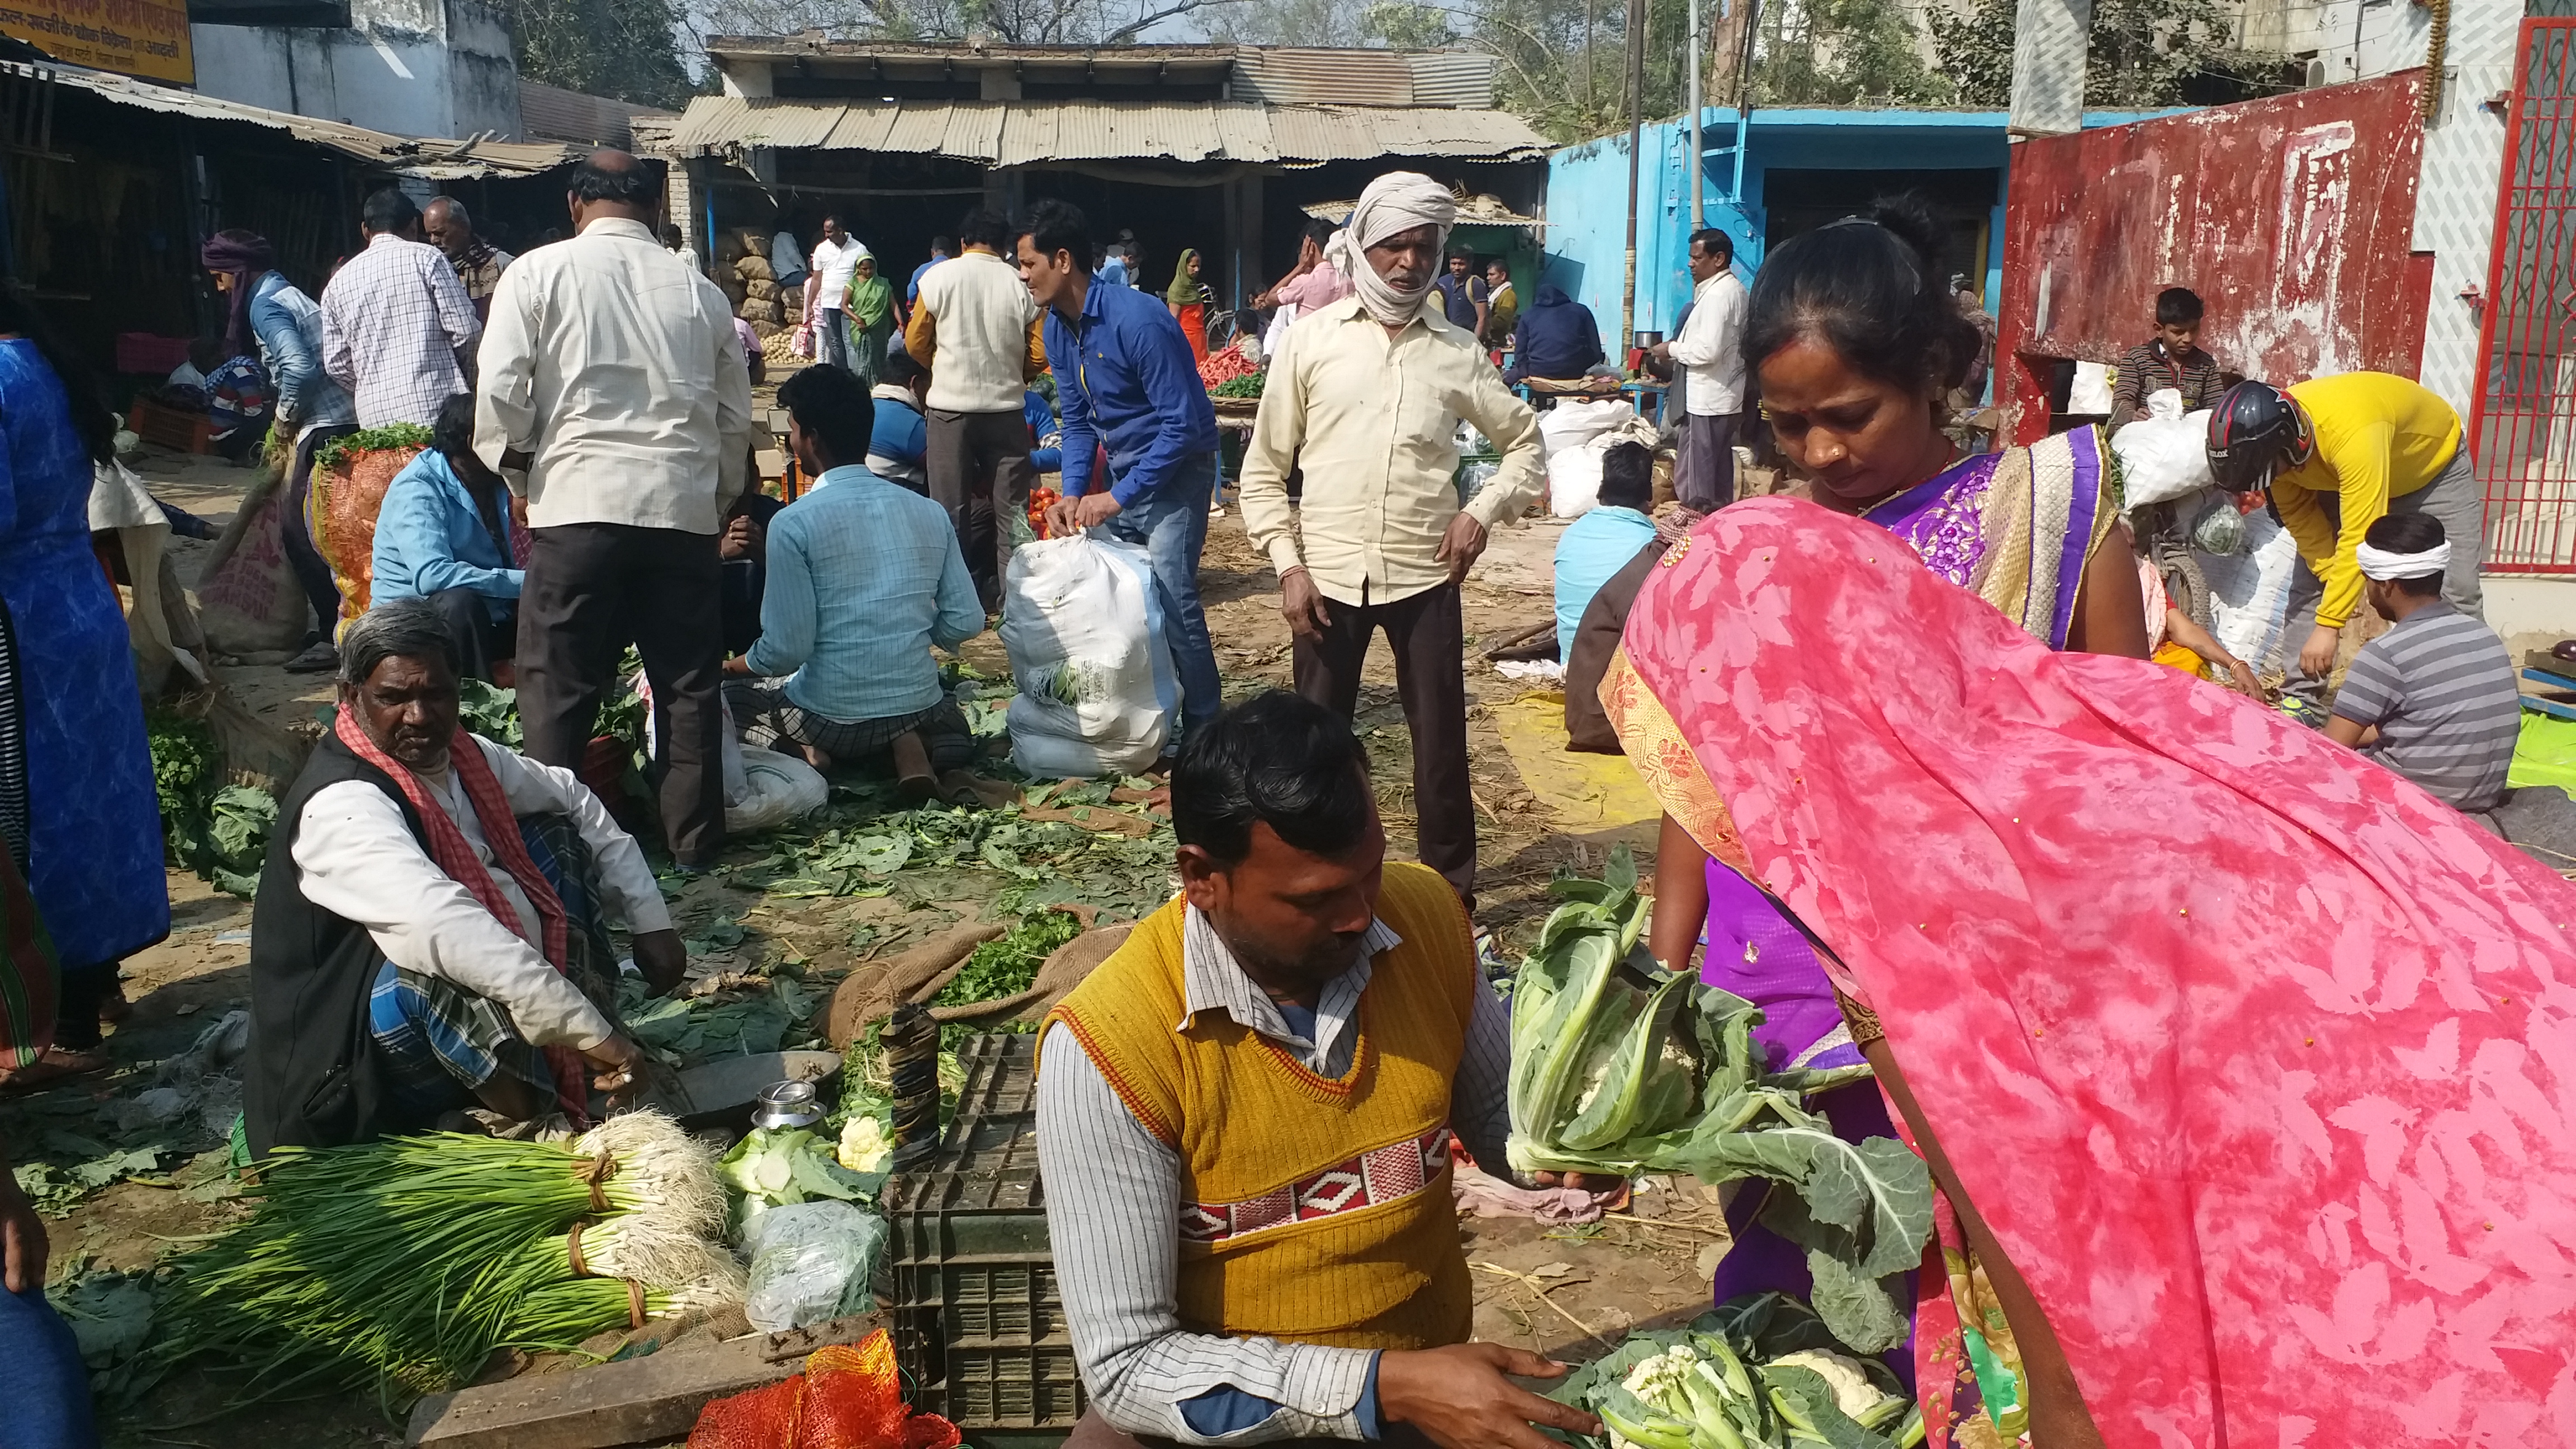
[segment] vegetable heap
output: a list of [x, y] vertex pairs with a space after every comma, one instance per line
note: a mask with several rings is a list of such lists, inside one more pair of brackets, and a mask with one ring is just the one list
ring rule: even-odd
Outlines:
[[1253, 372], [1226, 380], [1210, 389], [1212, 396], [1220, 397], [1257, 399], [1262, 396], [1266, 373]]
[[844, 1128], [840, 1145], [810, 1129], [753, 1129], [719, 1160], [719, 1173], [726, 1186], [739, 1196], [735, 1226], [744, 1226], [768, 1209], [818, 1199], [848, 1201], [863, 1207], [871, 1205], [887, 1176], [884, 1153], [870, 1154], [870, 1124], [876, 1140], [883, 1140], [883, 1124], [874, 1116], [852, 1116]]
[[1050, 909], [1030, 912], [1011, 932], [977, 946], [957, 974], [935, 995], [932, 1005], [964, 1005], [1007, 998], [1029, 990], [1046, 958], [1082, 932], [1081, 919], [1068, 911]]
[[220, 751], [211, 728], [202, 721], [157, 708], [146, 714], [146, 730], [168, 855], [227, 893], [246, 899], [254, 896], [278, 806], [266, 790], [221, 783]]
[[323, 443], [315, 450], [314, 467], [318, 473], [338, 472], [347, 460], [357, 455], [373, 452], [426, 447], [432, 440], [432, 430], [424, 425], [407, 422], [398, 422], [361, 430]]
[[1199, 373], [1204, 384], [1213, 392], [1231, 380], [1259, 372], [1258, 366], [1236, 346], [1210, 352], [1199, 364]]
[[200, 1359], [240, 1374], [239, 1401], [368, 1385], [409, 1395], [440, 1391], [469, 1381], [496, 1347], [554, 1351], [677, 1307], [740, 1301], [742, 1269], [715, 1240], [725, 1204], [707, 1153], [667, 1117], [641, 1111], [617, 1117], [567, 1143], [525, 1142], [450, 1134], [385, 1139], [329, 1149], [280, 1148], [262, 1164], [251, 1219], [177, 1260], [146, 1371]]
[[1787, 1188], [1769, 1192], [1758, 1220], [1808, 1253], [1817, 1310], [1838, 1339], [1860, 1353], [1884, 1352], [1904, 1342], [1907, 1331], [1900, 1274], [1919, 1265], [1932, 1229], [1932, 1183], [1923, 1161], [1893, 1137], [1845, 1143], [1822, 1114], [1806, 1109], [1807, 1095], [1868, 1078], [1869, 1068], [1765, 1071], [1751, 1036], [1759, 1008], [1690, 976], [1663, 972], [1641, 945], [1648, 903], [1637, 894], [1635, 865], [1624, 849], [1613, 853], [1604, 881], [1560, 880], [1552, 889], [1570, 900], [1550, 915], [1513, 988], [1510, 1164], [1520, 1171], [1683, 1172], [1710, 1183], [1755, 1176]]
[[[1913, 1449], [1926, 1437], [1921, 1413], [1886, 1365], [1837, 1353], [1824, 1323], [1808, 1306], [1780, 1293], [1733, 1299], [1681, 1330], [1639, 1331], [1608, 1355], [1571, 1373], [1549, 1396], [1598, 1415], [1606, 1429], [1609, 1449], [1790, 1449], [1813, 1444], [1838, 1449]], [[1602, 1440], [1577, 1436], [1583, 1449], [1601, 1449]]]

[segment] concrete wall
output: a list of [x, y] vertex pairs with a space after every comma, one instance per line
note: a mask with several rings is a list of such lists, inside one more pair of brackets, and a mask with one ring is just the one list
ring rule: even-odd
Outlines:
[[506, 23], [498, 11], [466, 0], [354, 0], [349, 29], [193, 25], [200, 91], [218, 97], [403, 135], [459, 139], [482, 133], [510, 140], [521, 137], [516, 68]]

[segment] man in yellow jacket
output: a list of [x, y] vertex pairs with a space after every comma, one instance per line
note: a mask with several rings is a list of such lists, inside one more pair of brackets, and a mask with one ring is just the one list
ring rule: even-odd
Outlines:
[[1336, 1438], [1455, 1449], [1549, 1449], [1534, 1425], [1598, 1434], [1591, 1416], [1516, 1387], [1507, 1376], [1557, 1378], [1565, 1369], [1524, 1350], [1470, 1341], [1472, 1296], [1450, 1185], [1451, 1129], [1483, 1163], [1500, 1168], [1508, 1133], [1509, 1013], [1484, 982], [1460, 898], [1427, 867], [1389, 861], [1363, 749], [1343, 718], [1294, 694], [1274, 690], [1191, 732], [1171, 778], [1182, 896], [1145, 920], [1044, 1022], [1036, 1113], [1041, 1179], [1069, 1335], [1091, 1405], [1065, 1449]]
[[2391, 513], [2423, 513], [2439, 520], [2453, 545], [2443, 596], [2460, 613], [2482, 618], [2480, 575], [2485, 549], [2484, 502], [2458, 414], [2439, 395], [2404, 377], [2364, 371], [2317, 378], [2283, 390], [2252, 380], [2232, 386], [2211, 414], [2207, 451], [2217, 485], [2241, 493], [2268, 486], [2282, 522], [2297, 542], [2301, 562], [2292, 586], [2285, 638], [2299, 644], [2291, 691], [2310, 696], [2320, 693], [2335, 656], [2339, 631], [2362, 601], [2363, 583], [2354, 553], [2371, 525]]

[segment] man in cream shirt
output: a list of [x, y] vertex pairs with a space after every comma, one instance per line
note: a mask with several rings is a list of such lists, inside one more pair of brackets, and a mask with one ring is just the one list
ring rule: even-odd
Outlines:
[[[1477, 849], [1468, 771], [1459, 583], [1481, 553], [1493, 525], [1515, 518], [1541, 487], [1537, 416], [1506, 388], [1472, 333], [1450, 323], [1432, 295], [1456, 207], [1446, 188], [1419, 174], [1398, 172], [1370, 183], [1329, 256], [1356, 291], [1297, 319], [1273, 361], [1239, 484], [1247, 531], [1279, 571], [1298, 692], [1348, 717], [1353, 713], [1370, 636], [1383, 629], [1394, 651], [1397, 682], [1413, 744], [1418, 857], [1471, 902]], [[1457, 465], [1456, 429], [1463, 419], [1503, 453], [1498, 472], [1463, 509], [1451, 480]], [[1292, 464], [1302, 466], [1306, 485], [1294, 529], [1284, 482]]]
[[998, 611], [1011, 550], [1005, 520], [1010, 510], [1023, 509], [1035, 477], [1028, 456], [1033, 442], [1024, 411], [1027, 383], [1046, 368], [1037, 304], [1013, 262], [1001, 254], [1017, 240], [1004, 216], [979, 208], [960, 222], [961, 253], [930, 268], [920, 279], [918, 301], [906, 327], [906, 352], [931, 371], [926, 401], [925, 466], [932, 498], [948, 510], [980, 599], [988, 612]]
[[519, 258], [496, 288], [481, 356], [475, 451], [523, 498], [532, 541], [519, 608], [518, 691], [527, 755], [549, 765], [578, 768], [621, 647], [633, 641], [671, 726], [664, 734], [659, 807], [674, 860], [691, 870], [712, 864], [723, 843], [720, 570], [717, 545], [724, 509], [741, 490], [750, 429], [748, 363], [723, 292], [662, 247], [650, 224], [659, 203], [659, 185], [631, 154], [602, 149], [574, 170], [568, 198], [577, 235]]
[[1653, 349], [1658, 359], [1682, 364], [1685, 414], [1675, 478], [1676, 497], [1686, 507], [1705, 514], [1734, 500], [1734, 442], [1742, 416], [1745, 375], [1741, 346], [1748, 299], [1745, 287], [1731, 272], [1732, 244], [1726, 232], [1708, 227], [1690, 236], [1687, 261], [1696, 284], [1691, 311], [1678, 337]]

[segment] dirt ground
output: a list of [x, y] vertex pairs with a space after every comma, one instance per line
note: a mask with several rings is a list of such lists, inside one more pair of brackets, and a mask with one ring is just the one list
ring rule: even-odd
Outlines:
[[[1683, 1321], [1707, 1307], [1709, 1248], [1724, 1241], [1718, 1206], [1696, 1183], [1643, 1183], [1624, 1214], [1588, 1227], [1549, 1229], [1526, 1219], [1462, 1219], [1462, 1241], [1476, 1281], [1476, 1336], [1579, 1359], [1598, 1354], [1632, 1327]], [[1599, 811], [1526, 780], [1503, 739], [1502, 713], [1534, 688], [1497, 674], [1480, 656], [1485, 645], [1551, 619], [1550, 562], [1561, 525], [1537, 519], [1499, 531], [1465, 590], [1471, 757], [1480, 836], [1479, 922], [1506, 952], [1527, 942], [1550, 904], [1542, 888], [1560, 868], [1599, 872], [1608, 847], [1624, 839], [1649, 858], [1652, 826], [1604, 821]], [[87, 1134], [108, 1107], [147, 1084], [153, 1063], [184, 1048], [203, 1025], [246, 1003], [250, 907], [183, 872], [171, 873], [172, 935], [124, 963], [124, 982], [135, 1013], [109, 1037], [117, 1073], [0, 1103], [0, 1133], [16, 1147], [62, 1129]], [[791, 952], [824, 980], [903, 938], [987, 914], [988, 900], [921, 897], [782, 899], [731, 885], [721, 872], [690, 882], [674, 905], [684, 935], [723, 917], [744, 928], [731, 953], [752, 961]], [[231, 1191], [216, 1138], [199, 1123], [181, 1146], [200, 1154], [184, 1166], [120, 1182], [87, 1198], [51, 1225], [57, 1276], [84, 1268], [141, 1269], [229, 1219]], [[109, 1443], [231, 1449], [291, 1442], [317, 1449], [401, 1442], [399, 1429], [370, 1398], [342, 1397], [226, 1415], [210, 1386], [184, 1375], [108, 1419]], [[1202, 587], [1229, 699], [1289, 682], [1288, 638], [1270, 571], [1248, 543], [1229, 494], [1226, 516], [1212, 525], [1202, 564]], [[1396, 854], [1411, 855], [1410, 744], [1382, 646], [1368, 665], [1358, 723], [1370, 745]], [[222, 525], [254, 474], [218, 461], [155, 453], [137, 468], [158, 496]], [[271, 663], [222, 666], [223, 681], [255, 714], [288, 728], [314, 723], [332, 701], [328, 676], [291, 676]], [[173, 540], [181, 582], [193, 584], [211, 544]], [[989, 633], [961, 651], [972, 665], [998, 673], [1008, 662]]]

